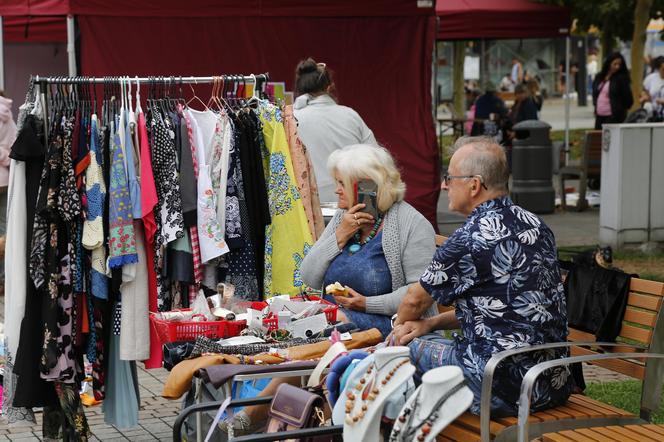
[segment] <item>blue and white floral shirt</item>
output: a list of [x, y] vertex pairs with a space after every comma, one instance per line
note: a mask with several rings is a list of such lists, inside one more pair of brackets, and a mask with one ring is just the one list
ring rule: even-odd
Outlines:
[[[539, 217], [514, 204], [508, 196], [484, 202], [475, 208], [462, 227], [455, 231], [443, 245], [438, 248], [431, 263], [420, 279], [420, 283], [436, 302], [445, 305], [455, 304], [457, 317], [461, 325], [463, 336], [455, 336], [456, 356], [466, 377], [480, 382], [486, 362], [497, 352], [527, 345], [567, 341], [567, 317], [565, 296], [558, 263], [554, 235]], [[496, 373], [494, 379], [494, 395], [516, 408], [521, 381], [527, 370], [537, 363], [568, 355], [565, 349], [519, 355], [507, 361]], [[568, 368], [562, 367], [547, 371], [540, 376], [533, 393], [533, 409], [541, 409], [564, 403], [570, 393], [571, 377]], [[478, 409], [479, 397], [475, 397], [474, 409]]]

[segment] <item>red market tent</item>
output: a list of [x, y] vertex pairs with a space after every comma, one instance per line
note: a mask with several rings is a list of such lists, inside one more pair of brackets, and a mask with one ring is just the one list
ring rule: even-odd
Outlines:
[[545, 4], [527, 0], [438, 0], [436, 7], [436, 14], [439, 19], [438, 40], [502, 39], [519, 38], [549, 38], [567, 35], [571, 27], [571, 14], [568, 8]]
[[340, 0], [333, 2], [325, 0], [226, 0], [193, 0], [185, 3], [177, 0], [116, 1], [98, 0], [6, 0], [0, 7], [0, 15], [74, 15], [79, 25], [79, 75], [200, 75], [269, 72], [273, 81], [285, 81], [288, 90], [292, 90], [295, 65], [299, 60], [311, 56], [329, 66], [335, 72], [339, 101], [357, 110], [382, 143], [393, 153], [399, 162], [408, 188], [406, 198], [435, 225], [437, 199], [439, 194], [440, 166], [432, 114], [431, 83], [432, 55], [436, 29], [433, 2], [406, 0]]
[[67, 38], [66, 31], [66, 18], [63, 16], [43, 16], [31, 17], [19, 16], [4, 18], [3, 22], [4, 42], [11, 43], [66, 42]]

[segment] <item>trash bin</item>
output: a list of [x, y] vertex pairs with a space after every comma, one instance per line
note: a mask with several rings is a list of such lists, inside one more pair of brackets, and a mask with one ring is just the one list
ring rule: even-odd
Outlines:
[[551, 125], [538, 120], [527, 120], [512, 126], [515, 133], [512, 151], [512, 182], [511, 199], [518, 205], [534, 213], [552, 213], [555, 208], [555, 192], [552, 181], [553, 164], [552, 147], [549, 135]]

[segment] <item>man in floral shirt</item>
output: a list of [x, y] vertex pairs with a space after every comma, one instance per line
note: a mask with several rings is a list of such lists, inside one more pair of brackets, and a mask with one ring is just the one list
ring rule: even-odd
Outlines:
[[[492, 139], [483, 137], [461, 138], [457, 143], [442, 188], [449, 194], [449, 208], [467, 216], [466, 222], [438, 249], [419, 282], [411, 286], [400, 307], [395, 323], [394, 334], [402, 345], [408, 344], [419, 374], [440, 365], [459, 365], [475, 397], [470, 410], [478, 415], [483, 372], [486, 364], [494, 353], [527, 345], [567, 341], [567, 319], [565, 298], [557, 257], [554, 235], [539, 217], [514, 204], [507, 195], [508, 170], [504, 151]], [[495, 374], [491, 410], [498, 415], [515, 415], [521, 381], [527, 370], [537, 363], [567, 355], [565, 349], [521, 354], [507, 360]], [[567, 368], [561, 367], [544, 372], [538, 380], [533, 393], [532, 409], [539, 410], [564, 403], [570, 394], [572, 380]], [[444, 305], [454, 305], [456, 309], [425, 320], [416, 320], [434, 301]], [[454, 334], [454, 340], [447, 340], [433, 330], [460, 329], [462, 334]]]

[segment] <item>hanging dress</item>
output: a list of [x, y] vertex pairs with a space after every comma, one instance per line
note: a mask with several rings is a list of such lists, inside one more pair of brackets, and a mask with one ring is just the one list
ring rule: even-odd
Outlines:
[[52, 386], [40, 378], [39, 359], [41, 355], [41, 327], [35, 327], [35, 323], [41, 323], [41, 299], [29, 277], [28, 248], [32, 242], [32, 234], [39, 183], [43, 167], [45, 153], [43, 127], [40, 104], [31, 102], [30, 93], [21, 107], [17, 121], [18, 134], [10, 155], [11, 160], [8, 200], [7, 233], [5, 262], [15, 263], [11, 272], [5, 272], [5, 322], [4, 326], [5, 340], [5, 364], [3, 384], [3, 414], [10, 424], [21, 421], [36, 422], [31, 407], [46, 405], [48, 397], [54, 403], [55, 396]]
[[[271, 222], [265, 171], [262, 158], [263, 154], [260, 134], [261, 130], [261, 124], [254, 112], [238, 114], [236, 122], [236, 144], [239, 148], [242, 183], [248, 217], [248, 222], [242, 222], [249, 227], [242, 232], [249, 235], [247, 242], [248, 246], [252, 247], [255, 266], [255, 276], [257, 280], [257, 294], [261, 300], [264, 295], [264, 280], [265, 266], [264, 262], [265, 250], [265, 240], [266, 228]], [[246, 259], [252, 259], [250, 255]]]
[[297, 131], [297, 122], [293, 114], [292, 104], [284, 107], [283, 115], [284, 119], [284, 128], [286, 132], [293, 166], [293, 170], [308, 222], [310, 231], [314, 242], [319, 238], [325, 227], [314, 170], [309, 154], [306, 148], [299, 137]]
[[104, 206], [107, 190], [102, 167], [103, 161], [101, 150], [97, 114], [91, 117], [90, 144], [90, 164], [86, 171], [86, 194], [88, 209], [87, 216], [83, 230], [83, 245], [86, 249], [91, 250], [91, 262], [90, 279], [91, 283], [90, 292], [94, 297], [101, 299], [108, 299], [108, 282], [106, 262], [106, 254], [104, 226]]
[[145, 115], [140, 106], [137, 107], [138, 115], [138, 134], [140, 150], [141, 203], [142, 219], [144, 229], [146, 248], [146, 258], [148, 261], [148, 291], [149, 311], [157, 312], [157, 278], [154, 265], [154, 238], [157, 229], [154, 210], [158, 202], [157, 194], [153, 172], [149, 141], [146, 123]]
[[210, 168], [206, 160], [204, 149], [198, 147], [205, 145], [200, 127], [196, 115], [196, 111], [189, 109], [187, 113], [186, 123], [190, 126], [192, 139], [190, 143], [192, 150], [196, 155], [198, 172], [197, 195], [197, 228], [199, 237], [201, 260], [203, 264], [228, 252], [229, 248], [224, 238], [224, 232], [218, 221], [216, 208], [218, 203], [212, 184], [210, 176]]
[[203, 276], [203, 266], [200, 247], [200, 238], [198, 232], [198, 217], [197, 213], [198, 209], [198, 177], [199, 171], [194, 140], [190, 118], [183, 106], [179, 103], [178, 111], [182, 119], [181, 130], [181, 135], [183, 146], [181, 154], [182, 162], [187, 166], [190, 156], [191, 158], [191, 177], [193, 180], [193, 188], [190, 193], [195, 197], [193, 215], [187, 211], [184, 215], [185, 225], [189, 227], [189, 231], [191, 242], [192, 255], [193, 275], [194, 283], [189, 286], [188, 299], [189, 297], [189, 305], [193, 304], [200, 288]]
[[148, 263], [143, 228], [141, 206], [141, 185], [135, 169], [141, 166], [135, 160], [136, 149], [132, 132], [132, 127], [136, 127], [132, 110], [130, 111], [125, 129], [125, 138], [126, 164], [128, 176], [134, 231], [136, 243], [137, 261], [133, 266], [133, 278], [128, 281], [123, 280], [120, 287], [121, 297], [121, 322], [119, 343], [120, 359], [126, 361], [144, 360], [149, 358], [150, 341], [149, 336]]
[[300, 271], [300, 264], [313, 243], [302, 201], [294, 174], [290, 153], [280, 109], [270, 103], [262, 102], [259, 111], [266, 154], [264, 161], [268, 166], [267, 184], [271, 219], [272, 223], [266, 228], [264, 289], [266, 297], [284, 294], [297, 295], [303, 287]]

